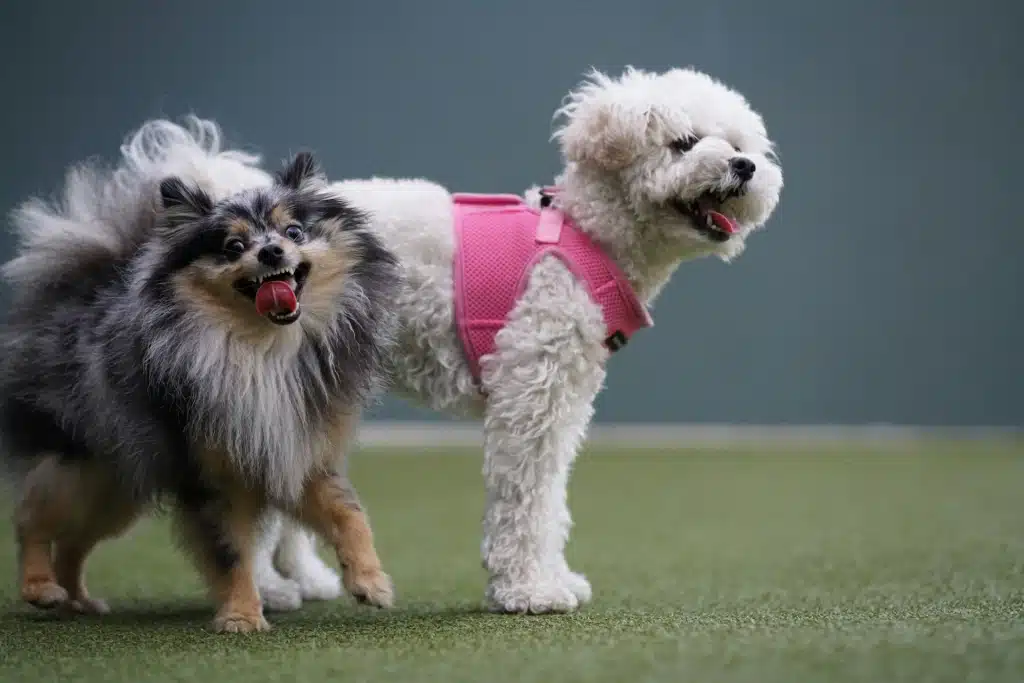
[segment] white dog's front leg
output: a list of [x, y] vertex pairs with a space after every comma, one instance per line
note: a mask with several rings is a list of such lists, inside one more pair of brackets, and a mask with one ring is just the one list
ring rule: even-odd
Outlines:
[[575, 454], [575, 444], [570, 435], [557, 428], [548, 428], [544, 434], [521, 436], [499, 419], [487, 419], [485, 430], [485, 461], [484, 472], [487, 495], [484, 521], [483, 562], [490, 575], [487, 597], [492, 607], [500, 611], [540, 613], [569, 611], [577, 607], [579, 601], [571, 586], [567, 585], [562, 549], [568, 534], [570, 519], [566, 502], [566, 473]]
[[484, 361], [484, 385], [488, 395], [484, 419], [486, 508], [484, 519], [483, 562], [490, 575], [487, 597], [494, 610], [536, 613], [570, 611], [590, 598], [590, 587], [585, 578], [570, 571], [563, 556], [571, 521], [566, 498], [569, 472], [592, 416], [594, 399], [604, 379], [603, 323], [599, 309], [561, 263], [549, 258], [535, 269], [526, 292], [498, 336], [496, 352]]

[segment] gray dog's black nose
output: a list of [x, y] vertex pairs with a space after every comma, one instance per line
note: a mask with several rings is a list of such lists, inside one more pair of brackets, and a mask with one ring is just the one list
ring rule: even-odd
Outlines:
[[729, 165], [732, 172], [743, 182], [749, 181], [753, 177], [756, 167], [752, 161], [744, 157], [735, 157], [730, 160]]
[[257, 258], [260, 263], [269, 267], [275, 267], [280, 265], [284, 256], [284, 250], [280, 245], [274, 244], [268, 244], [261, 248], [257, 254]]

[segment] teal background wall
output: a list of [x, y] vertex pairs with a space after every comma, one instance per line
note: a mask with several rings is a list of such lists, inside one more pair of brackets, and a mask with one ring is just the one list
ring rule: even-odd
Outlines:
[[[1007, 1], [841, 0], [821, 4], [800, 0], [497, 2], [462, 0], [382, 2], [232, 0], [167, 2], [11, 0], [0, 5], [0, 210], [57, 186], [68, 163], [94, 155], [112, 157], [122, 136], [146, 118], [194, 112], [220, 121], [232, 141], [277, 159], [302, 146], [316, 149], [332, 176], [424, 175], [464, 191], [520, 191], [531, 183], [549, 181], [558, 168], [557, 150], [549, 141], [552, 111], [587, 68], [698, 66], [737, 87], [761, 110], [780, 148], [787, 181], [781, 206], [768, 227], [733, 266], [708, 261], [683, 267], [657, 304], [655, 329], [642, 333], [615, 359], [597, 411], [599, 421], [802, 423], [888, 422], [945, 425], [1023, 425], [1024, 417], [1023, 227], [1020, 217], [1024, 58], [1016, 42], [1024, 22], [1024, 5]], [[391, 398], [373, 414], [396, 418], [429, 416]], [[0, 256], [7, 257], [10, 241], [0, 236]]]

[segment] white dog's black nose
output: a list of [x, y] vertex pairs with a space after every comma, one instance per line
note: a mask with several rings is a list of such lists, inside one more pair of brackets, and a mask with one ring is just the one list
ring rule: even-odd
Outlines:
[[257, 258], [260, 263], [269, 267], [276, 267], [280, 265], [284, 256], [284, 250], [280, 245], [274, 244], [269, 244], [262, 247], [257, 254]]
[[753, 176], [756, 169], [754, 162], [747, 158], [743, 157], [733, 157], [730, 161], [729, 165], [732, 172], [743, 182], [749, 181]]

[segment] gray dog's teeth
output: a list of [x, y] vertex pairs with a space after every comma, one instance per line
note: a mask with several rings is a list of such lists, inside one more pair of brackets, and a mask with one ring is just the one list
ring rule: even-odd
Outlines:
[[290, 276], [294, 276], [294, 270], [290, 269], [280, 269], [280, 270], [255, 278], [256, 282], [260, 284], [272, 277], [279, 275], [285, 274]]

